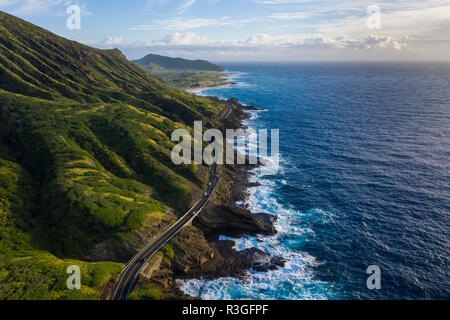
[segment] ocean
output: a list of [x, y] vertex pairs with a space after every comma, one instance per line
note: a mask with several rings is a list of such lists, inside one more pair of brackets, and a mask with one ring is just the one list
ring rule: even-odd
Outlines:
[[[450, 299], [450, 63], [355, 63], [229, 64], [224, 66], [232, 72], [235, 85], [203, 91], [204, 94], [227, 98], [236, 97], [243, 103], [265, 110], [254, 112], [246, 124], [253, 129], [280, 129], [280, 168], [277, 172], [268, 164], [255, 170], [255, 179], [261, 186], [250, 189], [251, 196], [247, 204], [253, 212], [266, 212], [278, 216], [276, 236], [248, 236], [235, 240], [236, 250], [256, 247], [270, 254], [283, 256], [288, 262], [282, 269], [262, 273], [250, 269], [245, 280], [232, 278], [183, 280], [178, 283], [186, 294], [207, 299]], [[373, 264], [380, 267], [381, 290], [369, 290], [366, 283], [369, 276], [366, 269]]]

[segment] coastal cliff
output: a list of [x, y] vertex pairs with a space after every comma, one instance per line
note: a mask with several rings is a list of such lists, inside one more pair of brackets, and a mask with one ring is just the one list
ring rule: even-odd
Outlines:
[[[0, 193], [0, 299], [61, 299], [107, 299], [124, 265], [146, 244], [176, 222], [202, 194], [208, 182], [208, 167], [204, 165], [177, 166], [171, 161], [172, 133], [179, 128], [191, 129], [194, 121], [201, 120], [206, 128], [216, 128], [224, 125], [220, 119], [229, 104], [217, 99], [196, 97], [162, 82], [126, 59], [119, 50], [99, 50], [61, 37], [25, 21], [0, 11]], [[209, 238], [212, 233], [221, 232], [225, 222], [216, 213], [231, 210], [234, 230], [244, 224], [243, 232], [258, 232], [264, 226], [244, 211], [225, 209], [232, 196], [230, 185], [237, 175], [233, 168], [223, 168], [221, 185], [211, 205], [207, 210], [203, 227], [196, 222], [162, 250], [163, 257], [154, 261], [143, 271], [150, 288], [143, 291], [138, 287], [132, 298], [171, 298], [174, 279], [192, 276], [205, 272], [222, 275], [218, 270], [230, 265], [230, 272], [238, 273], [240, 265], [248, 266], [249, 257], [236, 258], [233, 251], [224, 248], [222, 243]], [[66, 288], [67, 268], [74, 265], [80, 268], [82, 289], [78, 291]], [[235, 100], [234, 111], [224, 126], [239, 126], [238, 118], [244, 114]], [[262, 255], [251, 253], [247, 256], [257, 255], [261, 265]]]
[[[0, 281], [0, 299], [38, 299], [43, 300], [62, 299], [103, 299], [110, 284], [134, 254], [145, 244], [175, 222], [201, 195], [207, 183], [208, 167], [201, 165], [176, 166], [171, 162], [172, 134], [178, 128], [192, 129], [193, 120], [202, 120], [205, 127], [217, 127], [220, 123], [219, 118], [226, 105], [190, 95], [161, 81], [125, 58], [119, 50], [100, 50], [66, 39], [25, 21], [0, 11]], [[66, 285], [67, 268], [76, 264], [82, 273], [81, 291], [69, 290]]]
[[[176, 279], [210, 278], [232, 277], [245, 278], [246, 271], [251, 268], [260, 271], [276, 269], [284, 265], [285, 261], [282, 257], [273, 257], [255, 248], [239, 251], [234, 250], [234, 241], [224, 240], [219, 240], [220, 235], [235, 237], [262, 234], [269, 235], [277, 233], [273, 225], [276, 217], [263, 213], [253, 213], [243, 206], [235, 203], [248, 197], [247, 189], [255, 185], [249, 182], [250, 172], [256, 165], [226, 165], [221, 167], [221, 179], [218, 187], [210, 202], [194, 221], [192, 226], [187, 227], [168, 245], [163, 248], [163, 259], [152, 259], [149, 264], [141, 273], [134, 292], [130, 295], [130, 299], [195, 299], [184, 294], [177, 286]], [[232, 103], [233, 111], [224, 122], [224, 128], [237, 128], [242, 127], [242, 122], [248, 115], [247, 110], [257, 110], [253, 107], [241, 105], [236, 99], [222, 101], [215, 97], [207, 97], [213, 101]], [[150, 276], [148, 270], [152, 272]]]

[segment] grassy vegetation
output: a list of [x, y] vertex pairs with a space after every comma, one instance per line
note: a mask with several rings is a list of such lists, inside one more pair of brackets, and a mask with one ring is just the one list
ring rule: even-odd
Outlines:
[[[64, 259], [66, 260], [59, 259], [45, 251], [34, 251], [18, 251], [6, 253], [0, 253], [0, 299], [8, 299], [15, 300], [19, 299], [36, 300], [75, 299], [91, 300], [100, 298], [102, 288], [112, 276], [120, 273], [123, 265], [109, 262], [100, 263], [88, 263], [81, 261]], [[68, 290], [66, 286], [67, 276], [67, 268], [72, 265], [80, 266], [82, 290]]]
[[225, 70], [222, 66], [203, 60], [190, 60], [179, 58], [173, 58], [152, 54], [150, 54], [141, 59], [132, 61], [155, 76], [171, 85], [183, 90], [187, 89], [203, 87], [213, 87], [228, 84], [224, 78], [224, 77], [228, 76], [222, 72]]
[[173, 259], [175, 254], [174, 251], [173, 246], [170, 244], [166, 244], [162, 249], [163, 255], [164, 253], [163, 259], [167, 265], [171, 265]]
[[[122, 265], [111, 262], [83, 262], [99, 244], [114, 241], [125, 244], [130, 235], [144, 227], [151, 228], [185, 210], [204, 186], [207, 168], [200, 166], [174, 166], [170, 160], [170, 154], [173, 144], [170, 140], [173, 129], [183, 127], [190, 128], [194, 120], [203, 120], [206, 126], [216, 125], [215, 120], [224, 107], [209, 100], [193, 97], [155, 78], [129, 61], [117, 50], [98, 50], [60, 37], [17, 18], [0, 12], [0, 299], [75, 299], [98, 298], [103, 285], [115, 274], [119, 273]], [[82, 267], [83, 290], [74, 292], [65, 289], [66, 267], [73, 264]]]
[[147, 289], [134, 292], [129, 295], [128, 300], [160, 300], [162, 296], [162, 292], [157, 288], [152, 288], [154, 289]]
[[188, 89], [208, 87], [214, 87], [231, 84], [225, 80], [226, 74], [219, 72], [200, 72], [172, 71], [170, 72], [154, 72], [153, 74], [157, 77], [174, 86], [181, 89]]
[[[64, 259], [59, 259], [48, 252], [34, 248], [31, 233], [33, 222], [33, 212], [36, 208], [34, 201], [36, 194], [36, 188], [29, 174], [18, 164], [14, 161], [14, 157], [4, 145], [0, 143], [0, 279], [0, 299], [94, 299], [99, 298], [102, 286], [114, 275], [120, 273], [122, 265], [115, 263], [88, 263], [81, 261]], [[81, 268], [82, 291], [67, 290], [66, 283], [67, 276], [66, 271], [69, 265], [77, 265]]]
[[181, 58], [174, 58], [153, 54], [148, 54], [148, 55], [138, 60], [134, 60], [133, 62], [151, 72], [159, 71], [163, 70], [190, 71], [215, 71], [217, 72], [224, 71], [223, 67], [205, 60], [189, 60]]

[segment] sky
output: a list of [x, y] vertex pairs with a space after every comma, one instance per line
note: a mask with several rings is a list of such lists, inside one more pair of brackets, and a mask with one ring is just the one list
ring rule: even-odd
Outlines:
[[[49, 0], [0, 0], [0, 10], [7, 12], [38, 25], [64, 37], [103, 49], [119, 48], [129, 59], [138, 59], [149, 53], [194, 59], [206, 59], [217, 62], [238, 61], [347, 61], [390, 60], [394, 61], [423, 60], [441, 61], [450, 59], [450, 0], [399, 0], [383, 1], [347, 0]], [[71, 29], [67, 28], [67, 20], [71, 15], [66, 9], [74, 4], [80, 8], [81, 29]]]

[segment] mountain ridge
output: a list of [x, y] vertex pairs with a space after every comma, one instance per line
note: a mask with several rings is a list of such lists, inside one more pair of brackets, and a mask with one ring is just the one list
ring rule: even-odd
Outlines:
[[212, 63], [206, 60], [190, 60], [182, 58], [173, 58], [165, 56], [154, 54], [149, 54], [144, 57], [140, 59], [133, 60], [134, 63], [140, 66], [146, 70], [152, 73], [158, 73], [174, 71], [198, 71], [208, 71], [221, 72], [225, 70], [224, 67], [217, 64]]
[[[200, 165], [176, 166], [172, 164], [170, 157], [172, 147], [171, 134], [176, 128], [190, 129], [194, 120], [202, 120], [206, 127], [216, 125], [225, 105], [219, 102], [192, 96], [159, 80], [126, 59], [119, 50], [100, 50], [63, 38], [30, 23], [0, 11], [0, 299], [74, 299], [99, 298], [106, 283], [119, 273], [122, 267], [118, 262], [127, 261], [139, 247], [173, 222], [202, 192], [205, 185], [208, 168]], [[83, 291], [69, 292], [65, 287], [66, 267], [73, 264], [83, 266]]]

